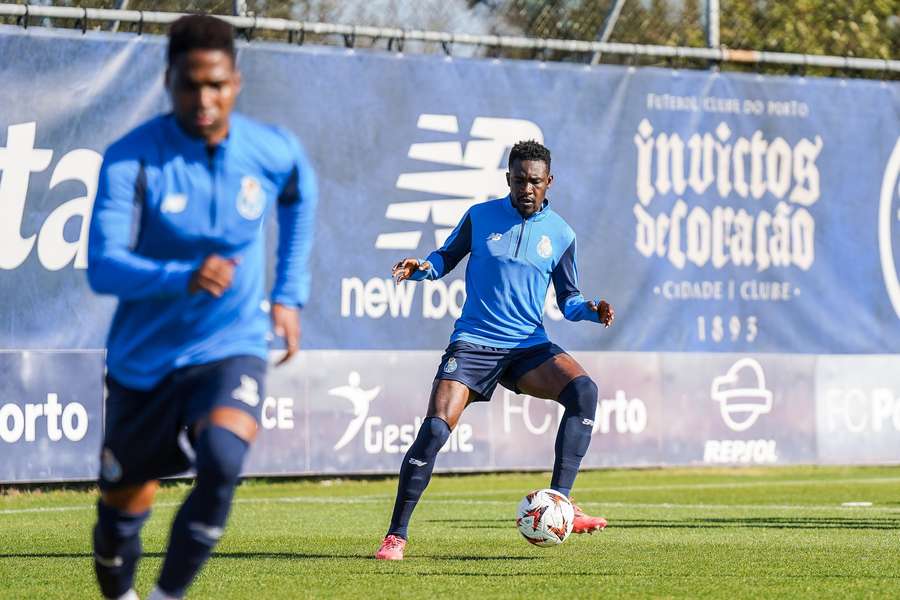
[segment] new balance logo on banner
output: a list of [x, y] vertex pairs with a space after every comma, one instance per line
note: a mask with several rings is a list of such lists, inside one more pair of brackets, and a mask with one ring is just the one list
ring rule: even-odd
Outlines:
[[[386, 217], [399, 222], [397, 231], [380, 234], [376, 241], [376, 249], [411, 250], [419, 248], [423, 235], [423, 229], [409, 226], [415, 223], [424, 224], [430, 222], [436, 225], [434, 245], [439, 248], [466, 211], [472, 206], [490, 199], [504, 196], [509, 192], [504, 175], [506, 171], [505, 160], [508, 149], [518, 141], [530, 139], [543, 143], [543, 133], [537, 124], [526, 120], [502, 118], [476, 117], [473, 122], [468, 137], [475, 138], [464, 145], [459, 141], [413, 143], [407, 152], [410, 158], [440, 165], [445, 168], [400, 174], [395, 188], [442, 196], [441, 199], [391, 203], [386, 209]], [[447, 134], [458, 138], [460, 124], [454, 115], [421, 114], [417, 124], [419, 129]], [[445, 166], [459, 167], [455, 170], [447, 170]]]

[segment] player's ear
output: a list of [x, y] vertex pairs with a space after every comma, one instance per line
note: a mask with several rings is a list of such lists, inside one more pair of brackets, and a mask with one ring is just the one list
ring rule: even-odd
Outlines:
[[240, 93], [242, 86], [242, 76], [240, 71], [235, 68], [233, 75], [233, 85], [235, 89], [234, 95], [236, 96]]
[[172, 67], [168, 66], [165, 71], [164, 78], [164, 85], [166, 90], [171, 90], [172, 78], [173, 76], [172, 71]]
[[505, 175], [506, 177], [506, 181], [508, 186], [511, 187], [510, 173], [508, 172], [507, 171]]
[[547, 186], [548, 188], [552, 185], [554, 178], [553, 174], [551, 173], [552, 174], [548, 174]]

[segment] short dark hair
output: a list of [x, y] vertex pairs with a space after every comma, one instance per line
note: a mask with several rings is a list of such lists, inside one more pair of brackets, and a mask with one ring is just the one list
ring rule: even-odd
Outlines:
[[210, 50], [220, 50], [228, 54], [234, 63], [235, 58], [234, 35], [234, 28], [227, 22], [221, 19], [207, 15], [194, 14], [181, 17], [171, 24], [168, 35], [169, 39], [168, 50], [168, 67], [172, 66], [179, 56], [195, 49]]
[[516, 161], [525, 161], [532, 160], [545, 162], [549, 171], [551, 163], [551, 155], [549, 149], [535, 140], [519, 141], [512, 148], [509, 155], [508, 165], [511, 167]]

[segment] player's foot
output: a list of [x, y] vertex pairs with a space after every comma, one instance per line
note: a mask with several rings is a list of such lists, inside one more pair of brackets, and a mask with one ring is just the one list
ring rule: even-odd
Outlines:
[[179, 598], [169, 595], [164, 592], [157, 586], [152, 590], [148, 600], [179, 600]]
[[112, 600], [141, 600], [133, 588], [130, 589], [124, 594]]
[[601, 517], [593, 517], [588, 515], [570, 498], [574, 511], [574, 516], [572, 533], [580, 534], [587, 533], [591, 534], [596, 531], [602, 531], [607, 525], [606, 519]]
[[407, 541], [401, 537], [392, 534], [385, 537], [379, 550], [374, 557], [379, 560], [402, 560], [404, 557], [404, 551]]

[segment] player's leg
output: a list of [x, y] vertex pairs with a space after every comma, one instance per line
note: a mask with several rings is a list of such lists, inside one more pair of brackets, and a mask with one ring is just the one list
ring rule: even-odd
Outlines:
[[137, 599], [132, 589], [137, 564], [142, 552], [140, 533], [143, 525], [148, 518], [159, 481], [150, 481], [140, 484], [130, 485], [116, 489], [104, 490], [98, 503], [97, 521], [93, 531], [94, 563], [96, 576], [102, 593], [106, 598]]
[[126, 387], [108, 376], [105, 422], [99, 482], [101, 493], [97, 506], [97, 521], [93, 531], [94, 566], [101, 593], [108, 598], [134, 598], [132, 587], [141, 550], [140, 532], [149, 515], [158, 484], [157, 478], [188, 468], [177, 446], [178, 417], [165, 393], [167, 384], [163, 382], [152, 390], [137, 390]]
[[[173, 523], [165, 559], [153, 598], [180, 598], [208, 558], [223, 533], [246, 453], [256, 435], [265, 364], [262, 360], [248, 357], [238, 357], [210, 365], [201, 366], [197, 378], [192, 385], [196, 394], [195, 408], [189, 416], [194, 443], [196, 480], [193, 489], [179, 510]], [[207, 414], [197, 414], [199, 410], [208, 410]]]
[[414, 442], [404, 456], [400, 471], [397, 495], [388, 532], [375, 558], [397, 560], [402, 559], [411, 515], [430, 480], [438, 453], [446, 442], [466, 407], [473, 401], [489, 399], [503, 370], [508, 352], [476, 345], [467, 342], [457, 341], [449, 345], [443, 356], [432, 387], [427, 414]]
[[[536, 397], [556, 400], [565, 407], [556, 437], [554, 466], [551, 481], [551, 487], [567, 496], [571, 493], [582, 460], [590, 444], [598, 399], [598, 388], [577, 361], [566, 353], [558, 353], [544, 361], [517, 379], [516, 386], [520, 392]], [[576, 517], [573, 532], [587, 533], [605, 528], [606, 519], [588, 516], [576, 506]]]
[[473, 393], [465, 384], [455, 380], [443, 379], [434, 382], [426, 416], [414, 442], [410, 447], [403, 459], [399, 476], [398, 490], [390, 525], [388, 535], [406, 539], [410, 519], [416, 505], [430, 480], [438, 453], [446, 442], [466, 407], [472, 401]]

